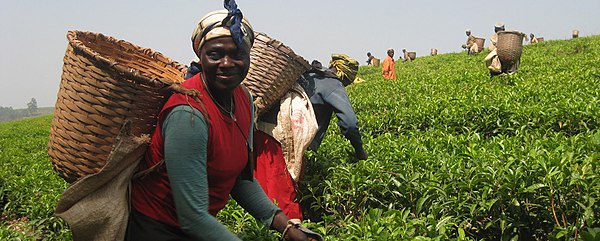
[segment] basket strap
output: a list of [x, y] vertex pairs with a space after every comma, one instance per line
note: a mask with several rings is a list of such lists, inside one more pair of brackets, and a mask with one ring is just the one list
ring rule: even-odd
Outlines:
[[[198, 97], [200, 93], [193, 89], [188, 89], [177, 84], [172, 84], [167, 88], [171, 91], [186, 95], [186, 99], [190, 97], [194, 99], [199, 104], [202, 109], [201, 112], [208, 126], [210, 126], [210, 120], [206, 113], [207, 111], [204, 104]], [[132, 180], [135, 180], [139, 178], [144, 178], [150, 174], [150, 173], [157, 172], [164, 166], [165, 160], [163, 159], [149, 168], [145, 169], [146, 170], [139, 171], [133, 175]], [[187, 104], [190, 105], [191, 107], [191, 104]], [[188, 102], [189, 103], [189, 99]]]
[[[255, 163], [254, 158], [253, 145], [247, 145], [248, 151], [248, 164], [244, 170], [244, 174], [242, 178], [251, 180], [252, 174], [254, 167]], [[133, 175], [132, 180], [135, 180], [140, 178], [142, 179], [152, 173], [160, 170], [164, 165], [165, 161], [164, 159], [151, 167], [144, 170], [138, 172]], [[197, 96], [192, 96], [200, 105], [203, 110], [202, 113], [208, 126], [210, 122], [206, 113], [206, 109], [203, 103]], [[249, 91], [244, 85], [242, 88], [245, 92], [249, 100], [251, 107], [252, 116], [254, 116], [254, 110], [252, 100], [252, 96]], [[249, 135], [247, 143], [252, 143], [251, 136], [253, 135]], [[252, 124], [250, 132], [254, 131], [253, 130], [253, 126]], [[178, 84], [174, 84], [170, 86], [177, 85]]]
[[149, 168], [138, 172], [133, 175], [132, 180], [142, 179], [149, 175], [150, 173], [157, 172], [160, 168], [164, 166], [164, 159], [161, 161]]
[[253, 173], [255, 165], [255, 160], [254, 149], [253, 144], [254, 144], [253, 140], [254, 122], [255, 124], [254, 115], [254, 111], [253, 98], [250, 92], [246, 87], [242, 85], [242, 88], [245, 92], [248, 98], [251, 112], [251, 123], [247, 142], [248, 162], [246, 166], [240, 175], [240, 179], [247, 180], [253, 181]]

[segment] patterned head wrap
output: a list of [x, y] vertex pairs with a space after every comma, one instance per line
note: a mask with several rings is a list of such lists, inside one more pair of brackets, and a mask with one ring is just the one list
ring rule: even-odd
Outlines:
[[495, 29], [504, 31], [505, 29], [505, 24], [502, 22], [497, 22], [494, 27], [495, 27]]
[[355, 81], [359, 65], [358, 61], [344, 54], [333, 54], [331, 60], [329, 64], [329, 68], [335, 69], [336, 74], [342, 82], [347, 81], [351, 83]]
[[219, 10], [211, 12], [202, 17], [194, 31], [193, 31], [191, 39], [194, 52], [198, 55], [200, 49], [205, 42], [211, 39], [227, 36], [231, 36], [236, 44], [238, 48], [250, 49], [254, 41], [254, 33], [250, 24], [242, 14], [233, 0], [225, 1], [225, 8], [228, 10]]

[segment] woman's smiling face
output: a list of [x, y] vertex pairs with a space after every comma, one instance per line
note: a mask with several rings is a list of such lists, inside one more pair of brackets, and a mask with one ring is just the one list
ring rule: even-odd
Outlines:
[[250, 65], [250, 59], [249, 50], [243, 49], [239, 49], [232, 38], [228, 36], [226, 37], [221, 37], [209, 40], [203, 44], [200, 50], [200, 61], [206, 82], [211, 91], [218, 92], [224, 92], [231, 91], [239, 85], [245, 78]]

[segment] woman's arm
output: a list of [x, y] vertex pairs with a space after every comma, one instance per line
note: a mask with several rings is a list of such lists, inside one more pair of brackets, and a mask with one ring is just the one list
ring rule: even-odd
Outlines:
[[[268, 197], [264, 192], [259, 184], [254, 178], [254, 181], [239, 179], [238, 180], [232, 191], [232, 196], [241, 207], [242, 207], [267, 227], [276, 230], [281, 233], [285, 230], [289, 219]], [[294, 228], [288, 230], [284, 238], [287, 240], [308, 240], [306, 234], [299, 230]]]
[[244, 209], [267, 227], [271, 227], [276, 213], [281, 211], [268, 197], [263, 190], [255, 178], [254, 181], [244, 180], [239, 177], [231, 193], [233, 199]]
[[164, 138], [164, 145], [165, 161], [174, 200], [178, 221], [182, 230], [194, 240], [240, 240], [237, 236], [232, 233], [208, 212], [209, 202], [206, 155], [207, 151], [208, 127], [201, 112], [189, 106], [181, 105], [173, 108], [162, 123], [162, 131]]

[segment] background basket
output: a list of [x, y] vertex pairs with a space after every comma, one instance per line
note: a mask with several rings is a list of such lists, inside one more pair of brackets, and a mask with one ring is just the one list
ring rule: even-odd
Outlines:
[[543, 37], [539, 37], [538, 38], [537, 37], [538, 43], [543, 42], [544, 42], [544, 38]]
[[295, 54], [292, 49], [286, 46], [282, 43], [269, 37], [263, 33], [256, 32], [255, 41], [250, 52], [251, 63], [248, 73], [243, 83], [251, 92], [253, 96], [257, 115], [264, 113], [269, 107], [280, 99], [291, 87], [296, 80], [306, 71], [310, 69], [310, 65], [305, 59], [300, 56]]
[[407, 55], [410, 60], [415, 60], [416, 58], [416, 52], [407, 52]]
[[432, 48], [430, 54], [432, 56], [434, 56], [438, 54], [438, 52], [437, 48]]
[[142, 48], [125, 41], [95, 33], [78, 31], [68, 31], [67, 38], [69, 42], [65, 53], [60, 86], [50, 132], [48, 153], [51, 158], [55, 171], [68, 182], [72, 182], [85, 175], [98, 172], [105, 164], [121, 127], [127, 120], [131, 120], [132, 134], [139, 137], [151, 134], [156, 123], [156, 117], [167, 97], [157, 91], [168, 85], [182, 82], [186, 67], [148, 48]]
[[572, 33], [572, 38], [578, 38], [579, 36], [579, 30], [573, 30]]
[[380, 59], [377, 58], [373, 58], [372, 61], [372, 66], [374, 67], [378, 67], [380, 64]]
[[522, 32], [514, 31], [500, 31], [498, 33], [497, 50], [497, 54], [501, 62], [514, 62], [520, 59], [521, 53], [522, 53], [523, 43], [524, 34]]
[[483, 38], [476, 37], [475, 40], [475, 42], [478, 46], [478, 48], [477, 52], [479, 52], [483, 51], [485, 42], [485, 39]]

